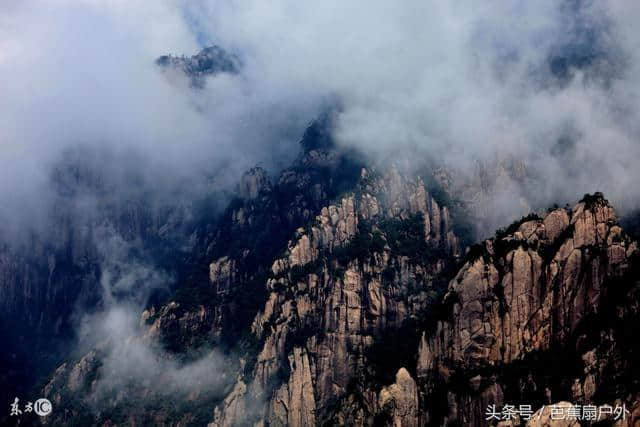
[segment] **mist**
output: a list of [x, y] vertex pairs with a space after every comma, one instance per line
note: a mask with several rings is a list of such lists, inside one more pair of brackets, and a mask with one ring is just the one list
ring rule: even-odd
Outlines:
[[152, 292], [169, 288], [176, 278], [162, 266], [155, 263], [140, 241], [125, 238], [110, 226], [97, 229], [96, 239], [98, 256], [100, 260], [99, 295], [99, 305], [90, 311], [85, 307], [77, 307], [76, 314], [77, 341], [74, 346], [73, 353], [84, 359], [83, 367], [95, 379], [89, 384], [82, 384], [71, 374], [70, 379], [72, 391], [82, 391], [96, 414], [112, 405], [119, 404], [123, 393], [129, 395], [127, 403], [132, 402], [141, 390], [147, 394], [152, 393], [155, 397], [180, 402], [196, 399], [221, 399], [234, 379], [239, 368], [238, 355], [226, 354], [214, 348], [202, 348], [187, 358], [166, 351], [156, 338], [145, 333], [150, 326], [142, 326], [141, 315]]
[[[275, 170], [285, 165], [297, 154], [296, 141], [319, 107], [319, 99], [299, 100], [292, 92], [261, 84], [245, 77], [226, 74], [210, 78], [206, 88], [197, 91], [168, 81], [155, 64], [155, 59], [164, 54], [194, 54], [200, 49], [178, 3], [128, 6], [126, 2], [57, 2], [11, 2], [3, 4], [0, 31], [3, 49], [0, 55], [0, 74], [3, 84], [3, 96], [0, 102], [1, 131], [0, 168], [3, 174], [0, 186], [3, 219], [9, 222], [34, 220], [23, 216], [39, 210], [50, 197], [50, 173], [69, 150], [87, 153], [88, 162], [102, 170], [93, 170], [117, 192], [186, 193], [183, 198], [192, 199], [203, 191], [203, 185], [214, 180], [216, 188], [232, 188], [242, 172], [258, 163]], [[122, 177], [133, 170], [142, 180], [145, 188], [132, 189]]]
[[523, 186], [519, 183], [508, 186], [509, 192], [498, 197], [510, 200], [516, 211], [574, 202], [586, 192], [603, 191], [623, 211], [637, 207], [640, 194], [633, 184], [638, 181], [638, 105], [638, 33], [631, 24], [640, 16], [639, 7], [631, 2], [550, 1], [528, 2], [502, 0], [492, 3], [431, 1], [396, 4], [369, 2], [365, 5], [329, 1], [311, 7], [280, 0], [266, 5], [256, 1], [240, 4], [218, 2], [204, 6], [189, 6], [208, 39], [249, 53], [249, 72], [261, 73], [271, 86], [321, 87], [325, 92], [337, 94], [343, 105], [335, 135], [342, 145], [356, 146], [376, 159], [411, 147], [423, 150], [425, 155], [459, 173], [472, 175], [476, 163], [511, 157], [524, 162], [534, 185]]
[[[637, 207], [638, 151], [638, 37], [633, 25], [640, 12], [632, 2], [542, 1], [535, 3], [504, 0], [481, 6], [475, 2], [411, 2], [401, 6], [377, 2], [360, 5], [328, 1], [309, 7], [286, 1], [262, 2], [164, 2], [148, 5], [100, 1], [10, 2], [2, 6], [0, 70], [5, 94], [0, 102], [2, 193], [4, 217], [16, 218], [16, 211], [42, 202], [51, 166], [69, 146], [113, 151], [112, 163], [120, 164], [135, 153], [137, 171], [147, 175], [146, 184], [157, 192], [189, 192], [188, 199], [203, 191], [201, 176], [214, 177], [217, 186], [230, 189], [244, 170], [259, 163], [276, 172], [298, 154], [297, 142], [304, 128], [331, 100], [338, 99], [341, 107], [334, 135], [341, 145], [357, 148], [375, 159], [406, 149], [419, 149], [435, 161], [458, 173], [473, 175], [474, 164], [499, 157], [523, 160], [536, 188], [515, 183], [506, 196], [531, 209], [554, 203], [572, 202], [586, 192], [604, 191], [623, 211]], [[205, 89], [195, 90], [169, 83], [153, 62], [161, 54], [194, 54], [200, 47], [217, 44], [242, 58], [243, 67], [239, 75], [221, 74], [209, 78]]]

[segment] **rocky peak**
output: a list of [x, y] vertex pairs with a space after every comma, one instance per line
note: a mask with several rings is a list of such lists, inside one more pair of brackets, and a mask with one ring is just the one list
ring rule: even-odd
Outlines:
[[[399, 371], [396, 384], [377, 397], [378, 392], [367, 384], [356, 390], [368, 397], [366, 403], [348, 404], [357, 394], [350, 384], [367, 369], [373, 343], [381, 336], [401, 328], [405, 321], [425, 308], [435, 290], [433, 279], [441, 274], [448, 259], [460, 252], [458, 241], [452, 230], [447, 207], [441, 207], [429, 194], [422, 179], [404, 176], [394, 168], [383, 176], [372, 170], [362, 169], [359, 188], [322, 209], [311, 224], [296, 231], [283, 256], [274, 261], [267, 284], [269, 295], [265, 306], [255, 318], [251, 329], [260, 343], [253, 370], [245, 372], [242, 382], [253, 384], [258, 394], [247, 393], [234, 397], [248, 401], [267, 398], [263, 416], [270, 425], [312, 425], [334, 416], [337, 410], [348, 424], [354, 410], [363, 421], [371, 420], [381, 406], [396, 420], [411, 412], [417, 422], [418, 407], [415, 382], [404, 368]], [[214, 425], [230, 425], [237, 416], [236, 407], [224, 405], [217, 410]], [[333, 406], [339, 403], [346, 406], [338, 410]]]
[[[241, 290], [250, 281], [265, 292], [239, 344], [243, 358], [224, 396], [207, 405], [204, 418], [216, 427], [230, 426], [244, 419], [258, 425], [319, 425], [330, 423], [361, 426], [486, 425], [486, 405], [531, 404], [543, 420], [550, 412], [541, 406], [556, 402], [624, 404], [636, 415], [640, 414], [640, 385], [633, 367], [633, 355], [640, 351], [631, 326], [640, 323], [640, 280], [637, 245], [620, 227], [614, 209], [601, 194], [586, 197], [572, 208], [554, 208], [542, 214], [531, 214], [497, 232], [494, 237], [463, 251], [448, 207], [437, 201], [422, 179], [391, 168], [383, 174], [367, 168], [359, 170], [359, 184], [318, 209], [312, 219], [291, 231], [260, 275], [245, 268], [251, 248], [222, 252], [207, 263], [207, 292], [190, 301], [177, 300], [142, 313], [143, 338], [150, 342], [174, 342], [175, 358], [204, 342], [216, 342], [230, 319], [238, 319]], [[62, 366], [45, 392], [58, 399], [60, 390], [80, 389], [99, 375], [99, 354], [88, 354], [83, 360]], [[260, 203], [272, 203], [279, 191], [279, 184], [255, 198], [242, 199], [230, 207], [230, 213], [245, 209], [245, 222], [234, 225], [245, 232], [258, 222]], [[247, 188], [260, 188], [263, 182], [260, 171], [249, 172]], [[182, 412], [182, 421], [192, 419], [191, 411]]]
[[[619, 295], [619, 286], [637, 288], [637, 278], [632, 268], [638, 253], [637, 245], [620, 229], [614, 210], [600, 193], [586, 197], [572, 209], [554, 209], [542, 216], [530, 215], [498, 232], [495, 237], [469, 249], [465, 263], [450, 283], [443, 303], [447, 310], [444, 320], [439, 321], [431, 339], [421, 344], [418, 362], [420, 380], [430, 383], [444, 381], [450, 384], [448, 399], [457, 402], [442, 417], [479, 426], [482, 422], [481, 408], [489, 399], [495, 402], [529, 399], [540, 404], [546, 401], [544, 390], [555, 399], [594, 401], [608, 387], [607, 379], [598, 374], [612, 362], [606, 358], [594, 358], [594, 351], [625, 358], [610, 347], [610, 338], [622, 332], [616, 328], [599, 330], [597, 319], [616, 317], [626, 310], [625, 318], [637, 318], [637, 309], [622, 309], [629, 302], [612, 295]], [[530, 371], [518, 372], [519, 378], [506, 378], [512, 367], [521, 366], [523, 360], [544, 360], [559, 351], [561, 355], [557, 363], [556, 378], [550, 380], [544, 373], [536, 372], [536, 363], [530, 362]], [[633, 395], [620, 395], [631, 405], [638, 404]], [[631, 369], [628, 361], [617, 365], [621, 369]], [[460, 388], [461, 381], [471, 384]]]
[[[222, 340], [234, 346], [244, 327], [248, 327], [259, 308], [264, 302], [266, 289], [265, 285], [274, 260], [286, 247], [288, 240], [296, 229], [308, 223], [329, 201], [347, 188], [352, 190], [357, 182], [361, 164], [348, 153], [343, 153], [332, 150], [313, 150], [302, 154], [292, 166], [282, 171], [272, 185], [264, 168], [254, 167], [245, 173], [238, 184], [236, 197], [232, 200], [215, 227], [208, 225], [198, 231], [199, 253], [194, 258], [195, 272], [184, 287], [176, 293], [172, 301], [179, 305], [168, 311], [185, 325], [190, 325], [192, 319], [203, 319], [205, 324], [190, 328], [181, 328], [181, 345], [208, 340]], [[200, 299], [206, 296], [206, 316], [200, 316]], [[173, 334], [165, 334], [166, 329], [159, 328], [156, 333], [161, 340]], [[163, 308], [156, 308], [156, 312], [163, 313]], [[209, 266], [205, 272], [201, 265]], [[168, 327], [176, 322], [167, 322]]]
[[204, 87], [206, 77], [215, 75], [221, 73], [238, 74], [241, 67], [241, 62], [238, 57], [228, 52], [222, 48], [214, 45], [203, 49], [192, 57], [165, 55], [161, 56], [156, 60], [156, 64], [165, 72], [172, 72], [179, 71], [191, 79], [191, 84], [193, 87], [200, 88]]
[[308, 153], [312, 151], [323, 150], [330, 150], [335, 147], [335, 143], [333, 139], [332, 132], [337, 112], [335, 109], [328, 109], [315, 120], [307, 127], [300, 142], [303, 148], [303, 153]]
[[400, 368], [396, 375], [395, 382], [391, 385], [382, 389], [379, 394], [379, 400], [378, 404], [382, 417], [378, 417], [379, 420], [385, 417], [386, 424], [392, 426], [396, 426], [415, 427], [419, 426], [419, 413], [418, 392], [416, 382], [405, 368]]
[[[268, 301], [251, 328], [263, 345], [259, 351], [253, 373], [243, 379], [257, 385], [257, 392], [234, 396], [246, 399], [267, 398], [263, 418], [269, 425], [313, 425], [328, 419], [351, 425], [439, 425], [448, 423], [486, 425], [484, 414], [487, 404], [526, 403], [540, 405], [560, 400], [610, 403], [625, 401], [631, 407], [638, 406], [637, 396], [622, 391], [606, 394], [611, 382], [602, 374], [615, 368], [628, 373], [633, 362], [611, 343], [624, 331], [612, 327], [585, 333], [595, 318], [609, 319], [623, 313], [624, 322], [638, 318], [636, 303], [612, 297], [617, 294], [616, 281], [623, 277], [638, 279], [631, 269], [638, 251], [636, 244], [619, 227], [614, 210], [601, 195], [587, 196], [572, 209], [553, 209], [542, 215], [532, 214], [498, 232], [496, 236], [470, 249], [439, 304], [428, 303], [440, 262], [408, 264], [396, 276], [384, 275], [388, 265], [399, 262], [388, 233], [375, 219], [400, 217], [428, 205], [420, 233], [425, 242], [436, 237], [425, 225], [437, 215], [420, 185], [407, 192], [412, 184], [393, 169], [382, 178], [367, 170], [362, 171], [363, 191], [323, 210], [311, 227], [298, 230], [285, 256], [273, 262]], [[368, 375], [379, 363], [374, 349], [384, 341], [385, 332], [404, 336], [408, 324], [415, 358], [405, 358], [389, 384]], [[361, 240], [361, 233], [373, 219], [373, 230], [382, 230], [382, 239], [369, 256], [352, 255], [332, 262], [333, 255]], [[225, 426], [239, 415], [224, 405], [218, 408], [213, 426]], [[540, 369], [559, 352], [563, 355], [551, 377]], [[423, 289], [415, 293], [411, 280], [421, 277]], [[449, 230], [444, 227], [439, 234], [440, 243]]]
[[[506, 363], [521, 357], [524, 352], [550, 348], [554, 341], [562, 341], [590, 311], [597, 310], [600, 293], [600, 287], [606, 276], [618, 274], [627, 259], [636, 249], [635, 244], [622, 236], [614, 211], [601, 197], [593, 203], [581, 202], [568, 212], [563, 209], [553, 210], [544, 217], [532, 215], [498, 233], [496, 238], [484, 242], [480, 248], [472, 248], [464, 265], [451, 283], [448, 298], [456, 301], [453, 316], [461, 316], [469, 323], [454, 333], [452, 345], [445, 345], [453, 359], [470, 364], [499, 360]], [[544, 306], [551, 310], [566, 310], [554, 319], [545, 315]], [[587, 275], [579, 274], [584, 271], [590, 271]], [[486, 322], [490, 319], [498, 323]]]

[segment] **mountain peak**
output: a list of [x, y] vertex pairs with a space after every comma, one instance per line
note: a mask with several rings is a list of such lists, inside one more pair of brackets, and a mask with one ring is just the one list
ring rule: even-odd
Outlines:
[[199, 88], [205, 87], [205, 77], [216, 75], [221, 73], [236, 74], [240, 73], [241, 61], [237, 56], [216, 45], [212, 45], [203, 49], [191, 57], [167, 55], [160, 56], [155, 62], [163, 71], [177, 70], [191, 78], [191, 86]]

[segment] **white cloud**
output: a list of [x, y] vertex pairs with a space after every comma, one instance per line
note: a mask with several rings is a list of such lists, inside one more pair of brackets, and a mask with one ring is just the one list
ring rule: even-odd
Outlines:
[[[391, 3], [380, 1], [361, 3], [327, 1], [310, 5], [284, 0], [271, 2], [215, 2], [204, 8], [199, 2], [192, 14], [201, 17], [201, 28], [210, 28], [210, 39], [248, 53], [250, 76], [260, 75], [262, 84], [300, 93], [327, 93], [339, 96], [344, 106], [338, 135], [341, 142], [376, 154], [410, 145], [426, 148], [427, 153], [456, 167], [468, 167], [476, 159], [492, 158], [497, 151], [521, 157], [541, 180], [538, 194], [522, 194], [536, 202], [572, 201], [587, 191], [603, 190], [622, 206], [636, 205], [640, 194], [630, 183], [639, 178], [635, 163], [640, 160], [638, 110], [632, 99], [637, 99], [638, 35], [634, 28], [640, 12], [629, 0], [607, 3], [503, 0], [489, 3], [440, 1]], [[551, 75], [551, 66], [562, 67], [562, 60], [552, 63], [559, 54], [579, 62], [581, 55], [593, 55], [593, 64], [584, 71], [568, 68], [566, 80]], [[551, 157], [553, 147], [569, 128], [578, 140], [570, 157]]]

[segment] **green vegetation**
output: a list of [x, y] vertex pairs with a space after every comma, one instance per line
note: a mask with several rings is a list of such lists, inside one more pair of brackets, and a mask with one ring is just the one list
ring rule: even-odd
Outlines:
[[538, 214], [534, 213], [530, 213], [529, 215], [523, 217], [519, 220], [515, 221], [504, 229], [501, 228], [497, 230], [495, 234], [496, 240], [500, 240], [515, 233], [519, 228], [522, 224], [529, 221], [542, 220], [542, 219]]
[[[317, 260], [307, 264], [294, 266], [287, 272], [292, 283], [304, 281], [305, 277], [312, 273], [318, 273], [323, 267], [327, 266], [335, 276], [342, 276], [347, 265], [354, 260], [362, 264], [376, 253], [381, 253], [388, 247], [395, 256], [408, 256], [410, 264], [419, 265], [429, 264], [448, 257], [442, 247], [433, 245], [425, 240], [424, 233], [424, 218], [422, 213], [417, 213], [406, 219], [400, 219], [394, 218], [381, 221], [377, 224], [361, 217], [358, 218], [358, 228], [355, 234], [344, 246], [336, 247], [331, 252], [324, 250], [319, 254]], [[384, 278], [392, 281], [396, 273], [391, 266], [384, 270]]]
[[330, 256], [341, 264], [345, 265], [352, 260], [358, 260], [361, 264], [374, 253], [379, 253], [383, 252], [386, 242], [381, 232], [373, 229], [373, 223], [360, 217], [358, 224], [358, 229], [356, 233], [345, 246], [334, 248], [333, 252]]
[[504, 318], [504, 317], [509, 310], [509, 307], [507, 303], [504, 291], [504, 287], [501, 282], [498, 282], [493, 288], [492, 290], [499, 302], [499, 309], [498, 307], [500, 317]]
[[494, 241], [494, 253], [497, 258], [504, 258], [510, 252], [521, 248], [525, 251], [529, 249], [530, 245], [527, 241], [510, 238], [505, 238], [503, 239], [499, 239]]
[[424, 331], [428, 337], [435, 333], [438, 321], [449, 320], [453, 309], [453, 305], [460, 302], [459, 296], [453, 291], [447, 292], [448, 280], [451, 270], [445, 272], [439, 277], [432, 281], [430, 290], [427, 294], [427, 300], [425, 309], [420, 311], [416, 316], [408, 317], [398, 329], [386, 330], [382, 335], [377, 337], [373, 345], [365, 350], [368, 366], [367, 371], [362, 374], [363, 382], [371, 386], [388, 385], [394, 382], [397, 371], [402, 367], [408, 370], [414, 378], [419, 345], [421, 338], [420, 332]]
[[581, 203], [585, 203], [585, 208], [590, 210], [596, 206], [606, 204], [609, 202], [604, 198], [603, 193], [599, 192], [595, 192], [594, 194], [585, 194], [580, 201]]
[[[530, 245], [527, 241], [517, 240], [512, 237], [523, 223], [530, 221], [538, 221], [543, 220], [537, 213], [532, 213], [514, 222], [505, 228], [501, 228], [497, 230], [493, 239], [493, 245], [495, 256], [500, 259], [505, 256], [511, 251], [520, 248], [525, 250], [529, 249]], [[464, 259], [467, 262], [474, 262], [482, 257], [487, 261], [489, 260], [489, 254], [484, 243], [471, 245]]]
[[428, 264], [447, 257], [447, 254], [441, 246], [435, 246], [425, 240], [424, 231], [424, 218], [423, 213], [419, 212], [406, 219], [398, 219], [394, 218], [382, 221], [380, 227], [384, 234], [391, 249], [394, 254], [408, 257], [410, 262], [415, 265], [422, 264]]
[[311, 262], [303, 265], [295, 265], [289, 269], [289, 281], [293, 284], [306, 281], [307, 276], [318, 271], [325, 265], [320, 258], [319, 258]]
[[465, 262], [473, 263], [480, 258], [485, 258], [485, 262], [487, 260], [489, 255], [487, 251], [484, 243], [478, 243], [470, 246], [469, 249], [464, 258]]

